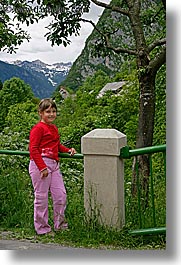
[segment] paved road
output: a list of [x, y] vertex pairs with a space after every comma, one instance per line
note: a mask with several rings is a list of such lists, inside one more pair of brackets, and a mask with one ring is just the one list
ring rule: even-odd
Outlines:
[[27, 240], [7, 240], [2, 239], [1, 241], [0, 239], [0, 250], [17, 250], [38, 249], [69, 249], [69, 247], [65, 247], [57, 244], [47, 243], [48, 244], [38, 243], [34, 243], [30, 242]]
[[[12, 238], [13, 234], [13, 232], [9, 231], [0, 231], [0, 250], [15, 250], [38, 249], [70, 249], [69, 247], [65, 247], [58, 244], [50, 243], [46, 243], [36, 242], [32, 242], [32, 240], [25, 239], [19, 240]], [[77, 249], [79, 248], [74, 248]]]

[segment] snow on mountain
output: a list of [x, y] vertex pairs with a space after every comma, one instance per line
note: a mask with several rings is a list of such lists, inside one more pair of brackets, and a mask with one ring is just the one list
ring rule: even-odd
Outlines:
[[0, 80], [3, 82], [15, 76], [23, 80], [30, 85], [35, 96], [39, 98], [49, 97], [52, 96], [57, 86], [61, 84], [61, 83], [66, 77], [73, 63], [65, 63], [61, 62], [50, 65], [43, 62], [39, 60], [31, 61], [33, 62], [27, 61], [22, 61], [18, 60], [16, 61], [6, 62], [0, 61]]
[[43, 73], [43, 74], [50, 83], [55, 87], [60, 84], [60, 82], [64, 80], [68, 73], [72, 65], [72, 63], [70, 62], [66, 63], [60, 62], [62, 63], [55, 63], [51, 65], [49, 64], [47, 64], [37, 59], [31, 62], [27, 61], [20, 61], [20, 60], [9, 62], [11, 64], [18, 65], [16, 66], [22, 67], [28, 70], [34, 70], [34, 71]]

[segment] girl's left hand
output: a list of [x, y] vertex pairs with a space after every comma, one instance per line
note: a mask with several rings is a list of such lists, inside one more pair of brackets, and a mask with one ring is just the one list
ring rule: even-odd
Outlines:
[[72, 156], [77, 153], [75, 149], [73, 148], [72, 147], [69, 151], [70, 155]]

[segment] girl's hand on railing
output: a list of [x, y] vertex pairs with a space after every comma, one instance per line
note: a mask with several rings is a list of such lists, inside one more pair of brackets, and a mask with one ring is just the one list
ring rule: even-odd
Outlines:
[[75, 149], [73, 148], [72, 147], [69, 151], [70, 155], [72, 156], [77, 153]]

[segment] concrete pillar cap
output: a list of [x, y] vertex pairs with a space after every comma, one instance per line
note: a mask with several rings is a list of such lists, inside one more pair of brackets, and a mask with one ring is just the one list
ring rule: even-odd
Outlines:
[[87, 138], [85, 137], [92, 138], [120, 138], [125, 137], [127, 136], [115, 129], [95, 129], [91, 131], [83, 136], [83, 138]]
[[81, 138], [81, 146], [82, 150], [80, 151], [84, 154], [105, 155], [114, 155], [119, 156], [120, 154], [120, 148], [126, 145], [126, 135], [122, 133], [115, 129], [95, 129], [85, 135]]

